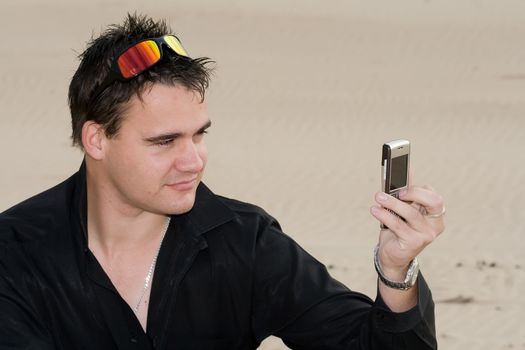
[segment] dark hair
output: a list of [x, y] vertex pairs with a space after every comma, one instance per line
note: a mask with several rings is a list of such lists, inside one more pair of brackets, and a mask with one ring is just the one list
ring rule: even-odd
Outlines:
[[98, 37], [90, 41], [87, 48], [79, 57], [81, 62], [70, 83], [68, 97], [72, 123], [72, 144], [82, 147], [81, 137], [82, 127], [86, 121], [92, 120], [103, 126], [106, 136], [111, 137], [117, 135], [128, 101], [135, 95], [140, 98], [143, 91], [154, 83], [160, 83], [174, 86], [179, 84], [186, 88], [199, 93], [203, 102], [212, 69], [208, 66], [213, 62], [208, 57], [190, 58], [176, 55], [169, 50], [164, 50], [162, 60], [147, 71], [127, 81], [117, 81], [104, 90], [100, 95], [94, 96], [96, 90], [108, 74], [113, 58], [132, 44], [144, 39], [154, 38], [173, 33], [164, 20], [156, 21], [144, 15], [128, 14], [122, 25], [111, 25]]

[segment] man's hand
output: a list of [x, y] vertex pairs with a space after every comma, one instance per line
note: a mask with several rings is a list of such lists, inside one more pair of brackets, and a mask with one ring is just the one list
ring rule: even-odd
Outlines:
[[[379, 260], [383, 271], [390, 280], [397, 281], [404, 280], [410, 262], [445, 229], [443, 217], [444, 206], [442, 197], [429, 186], [414, 186], [400, 193], [400, 200], [381, 192], [376, 193], [375, 198], [378, 205], [371, 206], [371, 214], [389, 228], [381, 230], [379, 240]], [[410, 301], [405, 299], [401, 304], [394, 300], [390, 303], [386, 300], [387, 304], [395, 311], [403, 311], [416, 302], [415, 297], [416, 293], [411, 293]], [[381, 295], [385, 298], [383, 291], [393, 295], [402, 295], [400, 291], [390, 291], [380, 284]], [[399, 217], [388, 211], [388, 209], [396, 213]], [[409, 293], [405, 293], [407, 298]]]

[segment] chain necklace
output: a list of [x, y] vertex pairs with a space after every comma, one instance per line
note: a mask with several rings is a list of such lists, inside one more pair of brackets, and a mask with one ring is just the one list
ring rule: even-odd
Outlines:
[[143, 287], [139, 298], [138, 301], [133, 309], [133, 310], [137, 315], [143, 299], [150, 284], [155, 268], [157, 260], [163, 240], [166, 234], [170, 221], [171, 217], [170, 219], [169, 215], [166, 221], [161, 240], [159, 246], [156, 251], [155, 255], [149, 268], [148, 274], [147, 275], [145, 279], [145, 282]]

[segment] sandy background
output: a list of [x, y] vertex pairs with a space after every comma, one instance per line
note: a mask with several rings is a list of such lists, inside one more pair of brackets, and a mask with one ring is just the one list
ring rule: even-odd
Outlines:
[[[0, 165], [0, 211], [63, 180], [78, 168], [82, 155], [70, 147], [68, 111], [66, 101], [68, 82], [78, 64], [75, 55], [83, 50], [92, 33], [98, 33], [106, 24], [120, 22], [126, 12], [135, 10], [168, 19], [192, 56], [209, 56], [217, 61], [217, 70], [208, 99], [214, 125], [209, 136], [210, 161], [205, 181], [218, 193], [257, 203], [278, 218], [286, 231], [329, 267], [335, 276], [352, 288], [374, 296], [376, 282], [370, 253], [377, 239], [378, 225], [368, 213], [373, 194], [379, 187], [380, 146], [387, 139], [406, 138], [412, 141], [415, 184], [431, 184], [446, 197], [448, 230], [421, 257], [422, 268], [436, 299], [437, 329], [441, 349], [525, 349], [525, 300], [519, 296], [525, 289], [524, 223], [525, 173], [525, 1], [519, 0], [484, 1], [480, 0], [318, 1], [165, 1], [149, 2], [129, 1], [3, 0], [0, 4]], [[262, 349], [286, 349], [278, 339], [264, 341]]]

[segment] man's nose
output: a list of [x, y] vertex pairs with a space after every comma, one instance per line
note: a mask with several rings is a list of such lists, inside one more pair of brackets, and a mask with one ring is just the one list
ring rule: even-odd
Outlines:
[[202, 170], [204, 162], [199, 151], [202, 146], [194, 143], [193, 140], [189, 140], [180, 144], [180, 148], [175, 161], [175, 166], [179, 171], [188, 172], [198, 172]]

